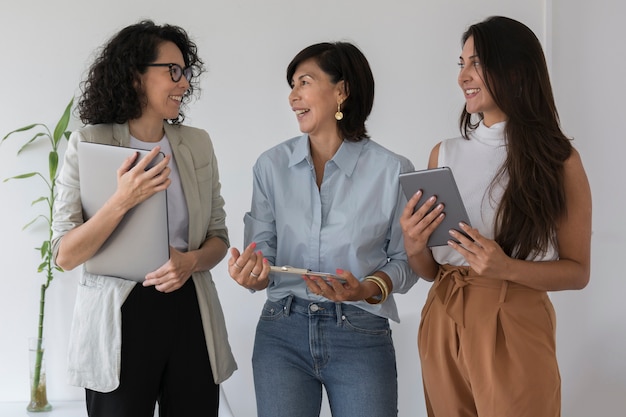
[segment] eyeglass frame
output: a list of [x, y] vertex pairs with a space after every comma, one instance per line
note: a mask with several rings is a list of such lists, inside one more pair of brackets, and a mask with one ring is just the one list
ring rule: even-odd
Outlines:
[[[189, 83], [193, 77], [193, 72], [192, 67], [188, 67], [182, 68], [179, 64], [175, 63], [151, 63], [149, 64], [145, 64], [145, 66], [150, 67], [168, 67], [168, 68], [172, 81], [176, 83], [182, 79], [183, 75]], [[180, 77], [175, 80], [172, 68], [177, 67], [180, 69]], [[189, 77], [186, 75], [189, 74]]]

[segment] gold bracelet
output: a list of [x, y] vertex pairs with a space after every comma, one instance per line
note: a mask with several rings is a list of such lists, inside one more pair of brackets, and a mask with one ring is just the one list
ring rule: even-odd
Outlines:
[[366, 301], [371, 304], [376, 304], [383, 303], [387, 299], [389, 291], [386, 282], [382, 278], [375, 276], [369, 276], [365, 278], [367, 281], [374, 282], [379, 288], [381, 292], [380, 298], [376, 296], [368, 298]]
[[379, 304], [384, 302], [388, 297], [389, 293], [389, 289], [387, 284], [384, 279], [377, 276], [372, 275], [366, 277], [364, 281], [369, 281], [375, 283], [379, 288], [381, 292], [380, 298], [377, 298], [377, 296], [372, 296], [364, 300], [370, 304]]

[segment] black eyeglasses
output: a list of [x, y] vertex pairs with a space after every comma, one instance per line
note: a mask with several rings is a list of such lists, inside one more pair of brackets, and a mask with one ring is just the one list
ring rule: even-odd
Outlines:
[[168, 67], [171, 78], [173, 82], [179, 82], [183, 74], [188, 82], [192, 80], [193, 74], [192, 68], [190, 67], [183, 68], [179, 65], [175, 63], [154, 63], [150, 64], [146, 64], [146, 66], [153, 67]]

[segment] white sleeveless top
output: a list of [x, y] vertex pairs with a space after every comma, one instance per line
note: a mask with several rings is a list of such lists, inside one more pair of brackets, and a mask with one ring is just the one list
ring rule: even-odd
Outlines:
[[[438, 161], [439, 166], [447, 166], [451, 168], [466, 208], [470, 223], [475, 228], [484, 236], [490, 239], [494, 238], [495, 213], [502, 196], [508, 178], [505, 174], [493, 188], [491, 183], [499, 169], [505, 161], [507, 154], [506, 144], [504, 136], [505, 121], [487, 127], [481, 122], [477, 128], [468, 135], [469, 140], [459, 137], [442, 141], [440, 147]], [[464, 258], [455, 250], [447, 246], [431, 248], [434, 258], [439, 264], [468, 265]], [[535, 260], [551, 260], [557, 258], [555, 249], [551, 247], [545, 255], [531, 258]]]

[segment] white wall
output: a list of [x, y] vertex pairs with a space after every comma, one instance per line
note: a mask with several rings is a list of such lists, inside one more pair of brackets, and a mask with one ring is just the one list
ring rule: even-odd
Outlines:
[[626, 405], [626, 304], [623, 297], [626, 292], [626, 281], [620, 269], [626, 247], [626, 226], [623, 218], [626, 207], [626, 197], [624, 183], [623, 158], [626, 153], [626, 143], [622, 124], [626, 113], [624, 78], [626, 63], [623, 43], [626, 38], [626, 28], [622, 22], [626, 12], [626, 4], [617, 0], [598, 0], [591, 2], [578, 2], [574, 8], [568, 0], [554, 0], [553, 15], [553, 36], [552, 45], [553, 83], [563, 125], [582, 155], [591, 185], [594, 205], [592, 247], [592, 273], [590, 285], [583, 291], [554, 294], [553, 298], [559, 319], [558, 330], [558, 346], [562, 377], [564, 381], [564, 416], [624, 416]]
[[[79, 0], [13, 2], [0, 16], [0, 36], [2, 95], [0, 102], [0, 137], [12, 129], [37, 121], [54, 124], [70, 97], [79, 93], [78, 84], [92, 58], [92, 51], [119, 29], [144, 17], [184, 26], [195, 39], [210, 71], [202, 78], [202, 97], [189, 108], [187, 123], [207, 130], [212, 136], [218, 155], [232, 245], [242, 247], [242, 216], [248, 208], [251, 191], [251, 165], [262, 150], [299, 133], [287, 103], [286, 65], [301, 48], [323, 40], [350, 40], [360, 46], [370, 61], [377, 84], [375, 105], [368, 126], [374, 140], [411, 159], [417, 167], [425, 167], [430, 148], [443, 138], [457, 135], [456, 121], [463, 100], [456, 85], [456, 63], [460, 48], [459, 37], [466, 26], [492, 14], [505, 14], [527, 23], [546, 42], [552, 61], [555, 91], [566, 131], [574, 137], [583, 156], [594, 192], [593, 276], [591, 285], [583, 291], [553, 294], [559, 319], [558, 338], [563, 381], [564, 416], [621, 416], [626, 388], [624, 316], [626, 308], [617, 298], [626, 290], [622, 277], [611, 274], [624, 247], [624, 224], [612, 221], [624, 211], [624, 195], [609, 194], [608, 183], [615, 181], [625, 144], [616, 126], [624, 109], [612, 80], [620, 87], [625, 60], [621, 45], [625, 29], [617, 29], [625, 6], [609, 0], [573, 6], [567, 1], [440, 0], [340, 1], [320, 0], [310, 3], [281, 0], [190, 0], [180, 3], [151, 0], [94, 2], [89, 8]], [[0, 254], [4, 272], [0, 277], [0, 401], [27, 401], [28, 393], [26, 339], [36, 332], [38, 286], [43, 278], [35, 273], [41, 229], [20, 230], [38, 212], [29, 205], [42, 191], [32, 182], [12, 181], [0, 184]], [[227, 320], [231, 341], [240, 369], [223, 385], [237, 417], [255, 416], [250, 360], [254, 330], [264, 294], [251, 295], [228, 278], [224, 261], [214, 272]], [[83, 390], [65, 385], [66, 346], [78, 272], [59, 274], [47, 293], [46, 322], [48, 383], [50, 400], [82, 399]], [[392, 327], [399, 362], [400, 417], [425, 415], [415, 340], [421, 307], [429, 285], [420, 281], [409, 294], [397, 297], [402, 321]], [[0, 179], [38, 168], [40, 161], [28, 155], [15, 157], [19, 141], [9, 141], [0, 146]], [[607, 12], [597, 5], [607, 3]]]

